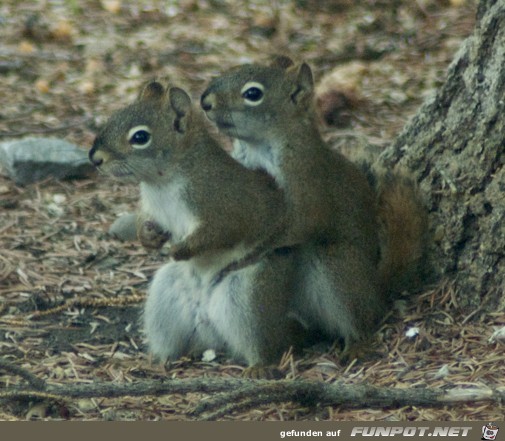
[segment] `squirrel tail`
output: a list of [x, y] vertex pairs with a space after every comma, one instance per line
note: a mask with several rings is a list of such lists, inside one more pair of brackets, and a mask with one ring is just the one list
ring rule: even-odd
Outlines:
[[379, 272], [384, 293], [392, 300], [399, 296], [404, 290], [413, 290], [418, 289], [426, 275], [428, 269], [426, 261], [428, 232], [428, 216], [416, 184], [404, 174], [400, 172], [396, 173], [389, 172], [376, 177], [378, 205], [379, 235], [381, 254], [379, 266]]

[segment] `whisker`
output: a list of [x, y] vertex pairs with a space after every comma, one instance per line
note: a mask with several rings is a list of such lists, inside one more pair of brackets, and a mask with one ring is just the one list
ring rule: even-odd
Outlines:
[[125, 170], [126, 170], [132, 173], [137, 179], [141, 180], [145, 179], [146, 175], [145, 170], [145, 165], [144, 167], [140, 166], [142, 165], [142, 161], [140, 161], [138, 165], [135, 161], [130, 160], [129, 162], [124, 164], [125, 166]]

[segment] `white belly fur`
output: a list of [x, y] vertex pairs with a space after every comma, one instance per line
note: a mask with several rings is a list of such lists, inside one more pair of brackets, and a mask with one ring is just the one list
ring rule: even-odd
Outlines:
[[174, 241], [180, 241], [197, 228], [200, 222], [185, 201], [186, 182], [183, 178], [179, 178], [164, 186], [153, 186], [145, 183], [141, 183], [140, 188], [141, 194], [142, 210], [161, 226], [171, 233]]
[[[242, 257], [247, 251], [243, 246], [238, 245], [232, 249], [206, 254], [187, 261], [171, 261], [162, 266], [156, 273], [149, 289], [144, 311], [144, 329], [150, 351], [162, 361], [173, 360], [188, 354], [198, 355], [206, 349], [224, 350], [229, 349], [237, 353], [236, 343], [232, 337], [238, 334], [244, 325], [241, 315], [243, 309], [240, 305], [248, 298], [257, 265], [252, 265], [228, 275], [216, 287], [212, 283], [215, 277], [227, 264]], [[185, 181], [180, 179], [162, 187], [156, 187], [141, 183], [142, 211], [172, 234], [173, 241], [180, 241], [193, 232], [199, 225], [198, 219], [184, 201]]]
[[144, 327], [150, 351], [162, 361], [173, 360], [188, 354], [199, 355], [207, 349], [236, 351], [234, 336], [239, 334], [244, 324], [241, 316], [243, 312], [243, 301], [248, 297], [258, 265], [252, 265], [228, 275], [216, 286], [212, 286], [209, 281], [209, 272], [196, 265], [194, 259], [186, 262], [168, 262], [157, 271], [149, 289], [144, 311]]

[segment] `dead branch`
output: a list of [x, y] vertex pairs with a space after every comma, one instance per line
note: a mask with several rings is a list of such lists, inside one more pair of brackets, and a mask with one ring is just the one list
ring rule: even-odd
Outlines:
[[411, 406], [424, 407], [438, 407], [463, 403], [481, 401], [494, 401], [501, 402], [505, 397], [505, 390], [494, 390], [486, 388], [457, 388], [449, 390], [421, 388], [405, 389], [381, 388], [368, 385], [345, 385], [338, 383], [329, 384], [321, 382], [305, 381], [271, 381], [264, 384], [254, 384], [244, 385], [232, 392], [226, 392], [203, 402], [194, 410], [193, 415], [199, 415], [208, 412], [204, 419], [211, 420], [219, 418], [232, 412], [267, 404], [287, 402], [295, 402], [307, 407], [322, 406], [339, 406], [349, 408], [378, 408]]
[[7, 401], [31, 398], [69, 401], [73, 399], [98, 397], [115, 398], [127, 396], [153, 396], [194, 393], [212, 394], [219, 393], [217, 397], [208, 398], [195, 408], [191, 415], [199, 418], [206, 413], [202, 419], [217, 419], [226, 414], [243, 409], [272, 403], [295, 402], [307, 407], [324, 406], [341, 406], [349, 408], [376, 408], [409, 406], [428, 407], [437, 407], [472, 402], [502, 402], [505, 398], [505, 389], [475, 388], [457, 388], [449, 390], [428, 388], [396, 389], [381, 388], [368, 385], [346, 385], [339, 383], [328, 383], [304, 380], [283, 380], [279, 381], [238, 379], [200, 378], [187, 380], [171, 379], [151, 381], [143, 381], [128, 384], [100, 383], [77, 385], [52, 385], [36, 382], [23, 370], [12, 369], [12, 364], [1, 362], [0, 368], [29, 380], [30, 387], [12, 387], [0, 392], [0, 401]]
[[46, 388], [46, 384], [45, 381], [39, 378], [27, 370], [10, 362], [3, 358], [0, 358], [0, 369], [21, 377], [27, 381], [35, 390], [42, 390]]

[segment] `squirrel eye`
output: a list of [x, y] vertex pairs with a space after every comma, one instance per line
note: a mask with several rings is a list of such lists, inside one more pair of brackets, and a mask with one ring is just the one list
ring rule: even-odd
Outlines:
[[147, 126], [136, 126], [129, 131], [128, 136], [128, 141], [134, 149], [142, 149], [146, 148], [150, 145], [152, 140], [150, 131]]
[[264, 95], [264, 88], [262, 84], [255, 82], [247, 82], [241, 90], [241, 94], [244, 99], [246, 104], [253, 106], [258, 105], [263, 101]]
[[254, 101], [254, 102], [258, 101], [263, 97], [263, 93], [259, 88], [255, 87], [250, 87], [252, 88], [247, 89], [242, 95], [244, 98], [250, 101]]

